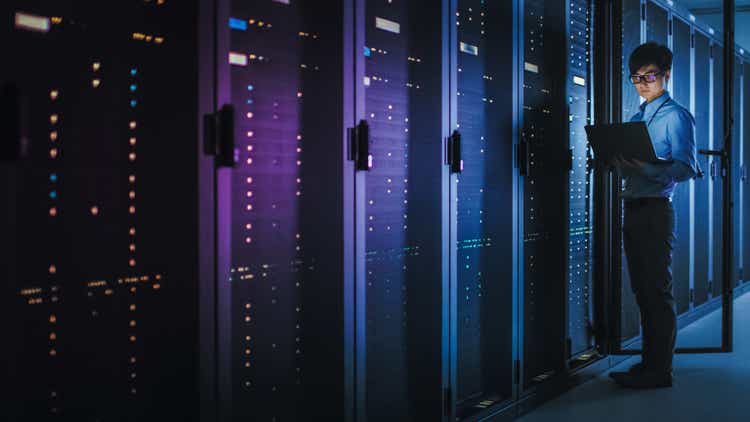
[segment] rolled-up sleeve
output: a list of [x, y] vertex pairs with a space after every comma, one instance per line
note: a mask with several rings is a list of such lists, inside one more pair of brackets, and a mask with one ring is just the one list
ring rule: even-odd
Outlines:
[[671, 147], [671, 158], [675, 161], [673, 165], [667, 167], [667, 173], [673, 179], [678, 182], [690, 179], [696, 177], [699, 172], [696, 156], [696, 148], [694, 132], [694, 120], [690, 113], [684, 110], [679, 110], [670, 114], [666, 127], [666, 134]]

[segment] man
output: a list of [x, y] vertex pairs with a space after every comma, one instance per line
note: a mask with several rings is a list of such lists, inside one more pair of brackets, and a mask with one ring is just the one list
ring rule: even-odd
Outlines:
[[641, 361], [626, 372], [614, 372], [610, 374], [619, 385], [632, 388], [647, 388], [668, 387], [672, 386], [672, 362], [676, 336], [676, 314], [673, 294], [671, 265], [674, 236], [674, 212], [671, 199], [676, 184], [694, 178], [698, 172], [694, 134], [694, 120], [690, 112], [671, 98], [665, 87], [671, 75], [672, 53], [667, 47], [652, 42], [639, 46], [629, 58], [630, 79], [638, 93], [645, 101], [630, 121], [645, 121], [657, 156], [668, 161], [663, 164], [654, 164], [618, 157], [614, 163], [624, 177], [625, 185], [623, 196], [625, 208], [623, 234], [624, 244], [632, 286], [641, 314], [643, 352]]

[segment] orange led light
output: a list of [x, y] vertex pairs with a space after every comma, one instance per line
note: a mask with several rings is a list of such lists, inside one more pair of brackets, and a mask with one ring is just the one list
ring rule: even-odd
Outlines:
[[136, 306], [135, 304], [131, 304], [129, 307], [130, 312], [131, 311], [135, 311], [136, 310]]
[[136, 157], [136, 154], [134, 153], [129, 153], [129, 156], [128, 157], [130, 161], [135, 161]]
[[133, 207], [132, 204], [129, 208], [129, 213], [131, 214], [135, 214], [136, 210], [134, 205]]
[[136, 232], [136, 229], [133, 227], [132, 226], [129, 230], [129, 234], [132, 236], [135, 236]]
[[50, 132], [50, 140], [53, 142], [57, 140], [58, 138], [58, 132], [54, 131]]
[[130, 259], [129, 261], [129, 265], [130, 267], [134, 267], [136, 265], [136, 261], [134, 259]]
[[49, 320], [49, 322], [55, 324], [57, 320], [55, 315], [50, 315]]
[[136, 248], [136, 245], [135, 244], [131, 244], [129, 245], [129, 249], [131, 252], [135, 252]]
[[98, 71], [101, 67], [101, 63], [99, 62], [95, 62], [92, 64], [92, 68], [94, 72]]
[[50, 266], [48, 270], [50, 274], [56, 274], [56, 266], [54, 265], [50, 265]]
[[99, 214], [99, 210], [97, 206], [92, 206], [90, 211], [92, 215], [97, 216]]
[[129, 140], [129, 142], [131, 146], [135, 146], [136, 144], [136, 139], [135, 137], [131, 137]]
[[52, 114], [50, 117], [50, 123], [52, 124], [56, 124], [59, 120], [59, 116], [56, 114]]
[[49, 155], [50, 153], [50, 158], [56, 158], [58, 155], [58, 150], [54, 148], [52, 150], [51, 148]]
[[137, 123], [135, 121], [131, 121], [129, 124], [129, 127], [131, 130], [136, 128], [137, 127]]
[[134, 327], [136, 326], [136, 322], [135, 320], [131, 320], [129, 324], [130, 327]]
[[129, 192], [129, 197], [130, 199], [134, 199], [136, 195], [134, 190]]
[[51, 349], [49, 353], [51, 357], [52, 355], [53, 357], [57, 355], [57, 353], [55, 349]]
[[130, 336], [129, 339], [131, 342], [135, 342], [136, 340], [136, 336]]
[[52, 332], [54, 333], [50, 333], [50, 337], [49, 335], [50, 340], [56, 340], [57, 336], [56, 337], [56, 333]]
[[136, 179], [135, 175], [130, 175], [128, 179], [130, 183], [135, 183]]
[[92, 82], [92, 87], [94, 88], [98, 88], [101, 84], [101, 80], [99, 79], [93, 79]]
[[59, 91], [57, 90], [52, 90], [50, 93], [50, 98], [51, 100], [55, 100], [57, 99], [59, 95]]
[[53, 217], [57, 216], [57, 209], [55, 207], [51, 207], [49, 211], [49, 215]]
[[153, 287], [154, 290], [159, 290], [161, 287], [161, 285], [157, 283], [158, 284], [154, 284]]

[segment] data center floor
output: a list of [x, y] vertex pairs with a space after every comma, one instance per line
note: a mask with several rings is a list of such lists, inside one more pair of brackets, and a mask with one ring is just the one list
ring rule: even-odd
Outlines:
[[[703, 421], [746, 421], [750, 410], [750, 309], [750, 293], [736, 299], [734, 311], [734, 352], [730, 354], [700, 355], [678, 355], [674, 362], [675, 385], [670, 389], [636, 391], [619, 388], [605, 373], [546, 404], [520, 419], [524, 422], [559, 421], [635, 421], [644, 422], [669, 420], [682, 422]], [[720, 345], [720, 329], [721, 313], [717, 310], [680, 331], [678, 337], [678, 346]], [[631, 358], [612, 370], [621, 370], [638, 361], [638, 358]]]

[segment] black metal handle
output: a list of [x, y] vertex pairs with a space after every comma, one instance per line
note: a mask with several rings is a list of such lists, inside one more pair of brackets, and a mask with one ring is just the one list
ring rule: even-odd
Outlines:
[[9, 84], [3, 84], [0, 88], [0, 161], [17, 161], [25, 156], [28, 148], [27, 142], [24, 131], [24, 118], [22, 97], [18, 85]]
[[368, 171], [372, 168], [373, 162], [369, 150], [370, 144], [369, 125], [366, 120], [361, 120], [357, 126], [349, 129], [350, 145], [350, 150], [349, 159], [355, 162], [355, 169], [359, 171]]
[[217, 112], [204, 115], [204, 154], [215, 156], [215, 162], [217, 167], [234, 167], [237, 161], [237, 152], [235, 148], [234, 125], [235, 118], [234, 107], [229, 104], [225, 105]]
[[723, 150], [711, 150], [701, 149], [700, 151], [699, 149], [699, 154], [711, 156], [717, 156], [726, 157], [726, 152]]
[[456, 129], [452, 134], [448, 140], [448, 163], [450, 167], [450, 173], [461, 173], [463, 170], [463, 161], [461, 155], [461, 135]]

